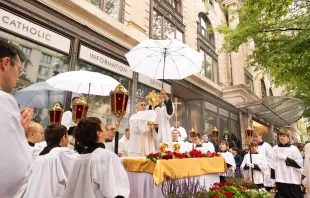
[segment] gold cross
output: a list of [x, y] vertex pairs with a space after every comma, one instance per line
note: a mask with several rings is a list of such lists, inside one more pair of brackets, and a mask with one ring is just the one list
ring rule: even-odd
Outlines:
[[175, 123], [177, 126], [178, 115], [177, 106], [183, 104], [180, 102], [178, 102], [178, 98], [175, 97], [173, 105], [174, 103], [175, 107], [175, 113], [176, 123]]

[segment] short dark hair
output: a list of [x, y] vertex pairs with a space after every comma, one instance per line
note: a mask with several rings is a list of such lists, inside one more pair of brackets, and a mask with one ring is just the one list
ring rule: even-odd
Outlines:
[[0, 39], [0, 59], [5, 57], [9, 57], [13, 62], [17, 55], [20, 59], [22, 63], [25, 57], [22, 51], [15, 45], [10, 43], [3, 39]]
[[125, 132], [127, 132], [131, 129], [127, 128], [126, 127]]
[[45, 138], [47, 145], [59, 144], [60, 141], [63, 136], [67, 134], [67, 128], [65, 126], [57, 124], [53, 124], [48, 126], [47, 127], [45, 130]]
[[199, 138], [200, 139], [201, 139], [201, 135], [199, 133], [195, 133], [194, 136], [195, 137]]
[[100, 127], [101, 122], [99, 118], [93, 117], [87, 117], [89, 118], [84, 118], [80, 120], [74, 131], [74, 135], [77, 141], [83, 145], [88, 147], [92, 146], [97, 143], [98, 138], [97, 135], [97, 131], [102, 131], [101, 126]]
[[239, 149], [237, 147], [233, 147], [232, 150], [237, 152], [238, 153], [239, 153]]
[[229, 146], [228, 140], [227, 142], [225, 139], [221, 139], [223, 140], [220, 140], [220, 145], [222, 143], [226, 145], [228, 148]]
[[258, 147], [258, 143], [255, 141], [251, 141], [250, 144], [251, 147]]

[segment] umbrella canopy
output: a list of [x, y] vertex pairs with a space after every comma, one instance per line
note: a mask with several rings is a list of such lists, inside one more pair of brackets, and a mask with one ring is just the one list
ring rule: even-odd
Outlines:
[[69, 71], [71, 72], [67, 72], [59, 74], [45, 81], [51, 86], [51, 87], [56, 88], [63, 90], [70, 91], [76, 93], [90, 94], [93, 95], [108, 96], [111, 90], [114, 90], [119, 83], [118, 81], [114, 79], [109, 76], [101, 74], [96, 72], [84, 71]]
[[48, 84], [44, 82], [40, 82], [31, 85], [17, 92], [14, 96], [18, 104], [20, 104], [26, 107], [39, 108], [49, 108], [57, 101], [63, 102], [64, 100], [64, 91], [56, 88], [53, 88]]
[[203, 57], [200, 53], [181, 42], [177, 40], [144, 40], [125, 55], [129, 63], [131, 69], [134, 71], [155, 79], [182, 79], [193, 74], [201, 72]]

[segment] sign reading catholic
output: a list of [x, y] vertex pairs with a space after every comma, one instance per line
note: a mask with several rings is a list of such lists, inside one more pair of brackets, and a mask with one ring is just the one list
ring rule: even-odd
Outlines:
[[33, 23], [13, 14], [2, 9], [0, 9], [0, 25], [1, 27], [6, 29], [17, 33], [28, 38], [35, 40], [49, 46], [62, 51], [69, 54], [71, 41], [67, 38], [47, 29]]
[[130, 67], [122, 63], [115, 60], [104, 55], [85, 46], [81, 45], [80, 47], [79, 58], [99, 66], [103, 68], [107, 69], [121, 75], [125, 76], [132, 79], [133, 73], [130, 68]]

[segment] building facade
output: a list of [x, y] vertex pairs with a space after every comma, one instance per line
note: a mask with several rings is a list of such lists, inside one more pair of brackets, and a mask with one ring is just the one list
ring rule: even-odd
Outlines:
[[[147, 39], [178, 39], [202, 54], [204, 58], [201, 72], [182, 80], [164, 80], [164, 87], [173, 100], [178, 99], [178, 119], [187, 131], [193, 129], [201, 133], [206, 132], [210, 133], [215, 127], [219, 129], [221, 137], [224, 133], [234, 134], [240, 139], [245, 140], [244, 131], [250, 123], [251, 116], [235, 107], [239, 103], [251, 101], [266, 97], [277, 93], [268, 77], [263, 78], [260, 74], [246, 67], [246, 55], [251, 48], [251, 43], [244, 44], [237, 53], [224, 53], [220, 52], [223, 41], [223, 36], [211, 31], [211, 27], [223, 24], [236, 25], [237, 21], [231, 22], [230, 17], [224, 10], [223, 5], [233, 9], [241, 5], [238, 0], [223, 1], [209, 0], [205, 3], [200, 0], [55, 0], [1, 0], [0, 5], [0, 37], [20, 46], [25, 56], [24, 68], [27, 72], [19, 81], [17, 89], [25, 87], [33, 83], [40, 82], [60, 73], [68, 71], [81, 70], [95, 71], [115, 78], [128, 90], [131, 96], [126, 114], [121, 124], [120, 133], [124, 132], [131, 114], [135, 113], [135, 103], [140, 98], [144, 98], [152, 90], [160, 91], [162, 82], [136, 73], [131, 71], [124, 55], [141, 41]], [[104, 124], [113, 123], [113, 118], [111, 114], [109, 97], [91, 96], [89, 100], [89, 116], [95, 116], [101, 119]], [[36, 109], [36, 115], [44, 125], [48, 124], [47, 109]], [[267, 125], [260, 120], [253, 118], [259, 125], [266, 127], [266, 136], [269, 142], [273, 140], [272, 126]], [[68, 108], [70, 107], [71, 93], [59, 100]], [[172, 126], [175, 119], [175, 115], [171, 121]]]

